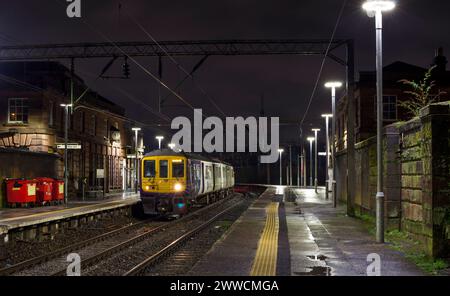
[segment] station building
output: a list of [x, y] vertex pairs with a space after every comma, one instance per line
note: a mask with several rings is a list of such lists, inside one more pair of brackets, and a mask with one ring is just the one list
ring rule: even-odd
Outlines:
[[[399, 121], [405, 121], [411, 119], [411, 115], [403, 108], [398, 104], [410, 99], [411, 95], [405, 92], [412, 91], [410, 87], [404, 85], [400, 80], [406, 80], [420, 82], [423, 80], [428, 69], [400, 61], [398, 61], [383, 67], [383, 123], [385, 126]], [[376, 124], [377, 120], [376, 105], [376, 71], [361, 71], [359, 74], [359, 80], [356, 84], [355, 91], [355, 137], [356, 143], [366, 140], [376, 135]], [[447, 70], [447, 58], [445, 57], [443, 48], [436, 49], [436, 54], [432, 61], [431, 66], [436, 66], [433, 71], [431, 80], [435, 82], [434, 93], [443, 92], [440, 96], [436, 98], [436, 102], [450, 101], [450, 71]], [[347, 99], [345, 96], [337, 102], [337, 112], [338, 116], [336, 126], [337, 150], [345, 150], [347, 139]]]
[[[0, 172], [1, 181], [6, 178], [23, 178], [45, 177], [62, 178], [64, 174], [64, 150], [57, 149], [57, 144], [64, 144], [65, 109], [60, 104], [70, 104], [71, 77], [73, 77], [75, 99], [85, 92], [84, 96], [74, 104], [74, 108], [69, 113], [69, 143], [81, 144], [81, 149], [68, 150], [69, 197], [95, 196], [130, 190], [134, 187], [134, 159], [126, 156], [135, 154], [135, 141], [131, 123], [125, 116], [125, 110], [97, 93], [89, 90], [81, 78], [71, 74], [70, 70], [59, 62], [45, 62], [8, 62], [0, 64], [0, 156], [2, 160]], [[138, 147], [142, 147], [142, 138], [138, 142]]]

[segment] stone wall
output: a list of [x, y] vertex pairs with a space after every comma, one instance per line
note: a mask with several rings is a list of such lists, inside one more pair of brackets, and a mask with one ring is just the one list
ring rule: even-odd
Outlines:
[[[450, 222], [450, 104], [435, 104], [423, 109], [421, 113], [421, 117], [407, 122], [398, 123], [385, 127], [383, 138], [384, 175], [385, 213], [385, 221], [387, 230], [397, 229], [405, 231], [420, 242], [423, 249], [429, 255], [435, 257], [448, 255], [449, 250]], [[356, 145], [355, 158], [356, 179], [352, 181], [355, 187], [355, 206], [356, 213], [374, 215], [376, 210], [377, 175], [376, 138], [371, 138]], [[346, 152], [342, 151], [337, 154], [337, 174], [336, 178], [338, 183], [337, 194], [340, 201], [347, 201], [347, 182], [346, 178], [347, 162]]]
[[435, 257], [448, 255], [449, 247], [450, 201], [450, 109], [448, 104], [435, 104], [422, 110], [420, 119], [416, 119], [401, 125], [400, 130], [402, 137], [402, 151], [401, 155], [402, 175], [401, 185], [402, 215], [401, 228], [409, 233], [421, 242], [427, 254]]
[[0, 148], [0, 178], [1, 182], [0, 191], [0, 208], [5, 205], [6, 201], [5, 182], [4, 183], [5, 178], [24, 178], [47, 177], [53, 178], [58, 176], [57, 168], [60, 162], [62, 162], [60, 158], [54, 154], [23, 151], [15, 149], [8, 149]]

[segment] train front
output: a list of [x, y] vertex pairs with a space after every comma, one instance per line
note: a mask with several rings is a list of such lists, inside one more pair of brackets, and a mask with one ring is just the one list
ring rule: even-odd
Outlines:
[[143, 208], [145, 214], [158, 214], [180, 216], [187, 213], [186, 193], [187, 183], [187, 157], [177, 154], [171, 151], [169, 152], [157, 151], [148, 154], [143, 157], [141, 164], [141, 197]]

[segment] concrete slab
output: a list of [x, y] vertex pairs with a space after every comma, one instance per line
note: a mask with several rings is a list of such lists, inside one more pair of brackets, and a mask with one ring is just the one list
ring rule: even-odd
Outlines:
[[265, 225], [266, 217], [266, 206], [271, 203], [276, 191], [270, 187], [260, 198], [256, 200], [242, 216], [232, 225], [223, 238], [216, 242], [212, 248], [192, 269], [188, 275], [213, 276], [241, 276], [250, 274], [258, 246], [259, 240]]
[[0, 212], [0, 235], [4, 235], [13, 229], [21, 228], [39, 224], [72, 218], [78, 216], [83, 216], [100, 212], [112, 210], [130, 206], [137, 203], [139, 200], [139, 194], [122, 194], [105, 200], [101, 200], [86, 202], [72, 202], [67, 205], [47, 207], [42, 207], [23, 209], [2, 209]]
[[[424, 274], [417, 266], [405, 259], [403, 254], [390, 248], [385, 244], [377, 244], [374, 237], [370, 235], [361, 221], [345, 216], [345, 208], [341, 207], [334, 209], [329, 201], [325, 199], [324, 190], [320, 189], [317, 195], [313, 189], [291, 188], [296, 195], [295, 202], [281, 202], [279, 216], [280, 226], [278, 240], [279, 251], [277, 261], [277, 275], [307, 276], [366, 276], [369, 263], [367, 259], [368, 255], [374, 253], [379, 254], [381, 261], [381, 276], [419, 276]], [[232, 226], [222, 239], [215, 243], [212, 249], [194, 266], [188, 275], [245, 276], [250, 274], [252, 266], [266, 219], [266, 205], [275, 200], [279, 200], [284, 187], [271, 188], [252, 205]]]

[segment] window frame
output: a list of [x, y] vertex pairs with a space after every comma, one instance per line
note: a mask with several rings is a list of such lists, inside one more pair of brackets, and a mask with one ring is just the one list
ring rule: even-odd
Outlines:
[[[169, 179], [169, 173], [170, 175], [169, 168], [169, 160], [167, 159], [162, 159], [158, 160], [158, 177], [161, 179]], [[161, 176], [161, 162], [164, 162], [164, 160], [167, 164], [167, 169], [166, 176], [164, 177]]]
[[[171, 174], [170, 174], [172, 178], [184, 178], [186, 174], [185, 171], [186, 165], [184, 160], [181, 160], [181, 162], [175, 162], [174, 163], [175, 159], [172, 159], [171, 162]], [[177, 165], [182, 165], [182, 175], [180, 176], [174, 176], [174, 164]]]
[[[394, 122], [398, 121], [398, 97], [397, 95], [387, 94], [383, 94], [383, 118], [383, 122]], [[395, 107], [395, 119], [387, 118], [385, 116], [385, 111], [384, 107], [388, 105], [394, 105]], [[374, 112], [375, 120], [377, 117], [377, 97], [375, 94], [374, 99]], [[385, 98], [391, 98], [391, 97], [395, 98], [395, 104], [387, 103], [385, 102]]]
[[[13, 98], [8, 98], [8, 124], [28, 124], [29, 122], [29, 107], [26, 103], [25, 105], [24, 102], [28, 102], [29, 100], [28, 98], [24, 98], [12, 97]], [[24, 107], [26, 108], [27, 112], [27, 121], [20, 120], [12, 121], [11, 118], [11, 101], [14, 100], [18, 100], [22, 101], [22, 106], [21, 104], [22, 111], [21, 115], [23, 120], [23, 115], [25, 114], [23, 111]], [[14, 107], [17, 108], [17, 106]]]
[[[146, 159], [145, 161], [144, 159], [143, 172], [143, 177], [146, 178], [156, 178], [157, 173], [156, 166], [156, 160], [154, 159]], [[149, 163], [150, 163], [153, 162], [154, 174], [153, 176], [146, 176], [146, 164]]]

